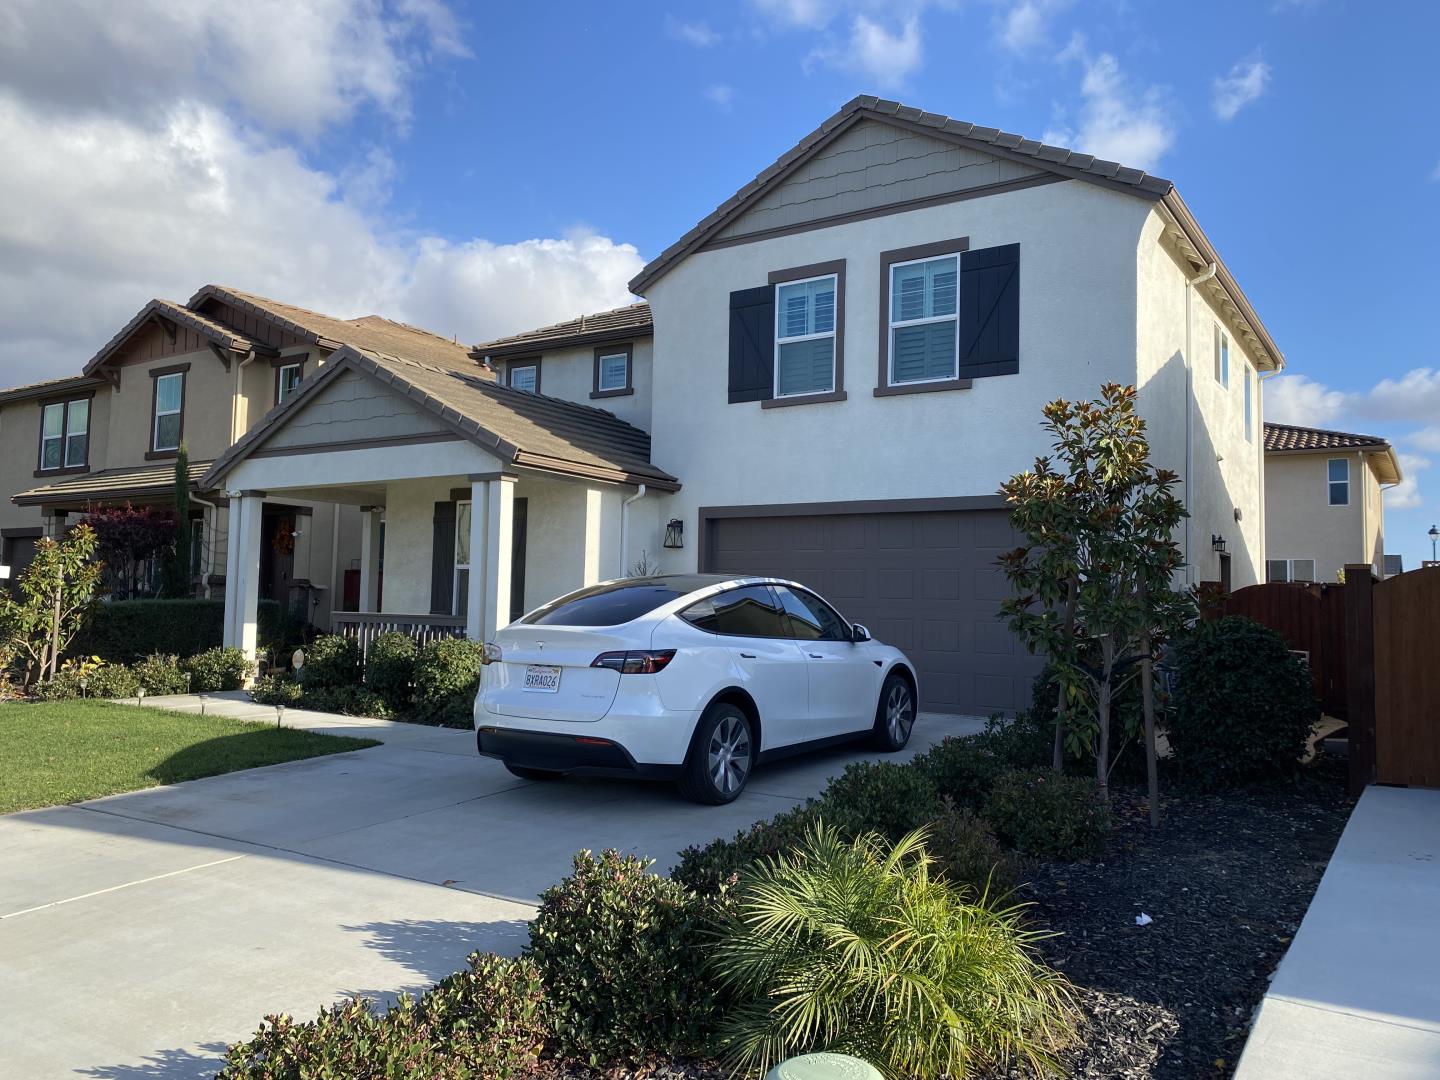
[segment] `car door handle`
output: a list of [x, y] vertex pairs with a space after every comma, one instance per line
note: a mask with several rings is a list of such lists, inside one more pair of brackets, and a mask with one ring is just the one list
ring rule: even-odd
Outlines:
[[807, 654], [810, 658], [819, 659], [823, 659], [825, 658], [824, 654], [809, 653]]
[[741, 658], [752, 659], [756, 658], [756, 654], [744, 652], [743, 651], [739, 654]]

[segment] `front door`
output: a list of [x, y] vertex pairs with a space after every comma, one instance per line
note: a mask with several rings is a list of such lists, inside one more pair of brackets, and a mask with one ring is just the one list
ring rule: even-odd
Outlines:
[[260, 598], [288, 605], [290, 585], [293, 577], [296, 516], [292, 510], [267, 511], [262, 515], [262, 534], [260, 576]]

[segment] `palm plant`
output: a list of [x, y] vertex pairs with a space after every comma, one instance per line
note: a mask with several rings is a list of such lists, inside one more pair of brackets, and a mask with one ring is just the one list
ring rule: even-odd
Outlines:
[[964, 1078], [976, 1071], [1020, 1061], [1039, 1072], [1054, 1068], [1052, 1054], [1073, 1037], [1076, 1012], [1071, 986], [1037, 958], [1033, 943], [1045, 934], [1023, 928], [1020, 909], [953, 889], [932, 875], [922, 829], [914, 831], [892, 846], [873, 832], [849, 842], [822, 823], [791, 854], [763, 862], [741, 880], [738, 903], [722, 929], [711, 960], [718, 978], [737, 1001], [722, 1033], [725, 1056], [737, 1073], [759, 1074], [790, 1055], [818, 1048], [851, 1054], [872, 1062], [891, 1078]]

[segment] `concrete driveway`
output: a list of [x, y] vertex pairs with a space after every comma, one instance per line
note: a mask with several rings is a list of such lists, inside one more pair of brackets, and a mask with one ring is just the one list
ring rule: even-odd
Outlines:
[[[227, 1043], [247, 1035], [266, 1013], [284, 1011], [306, 1018], [341, 996], [419, 990], [457, 969], [473, 950], [519, 951], [537, 894], [565, 874], [576, 849], [614, 847], [650, 856], [667, 868], [683, 847], [732, 833], [820, 791], [827, 779], [867, 753], [830, 751], [759, 769], [744, 797], [722, 809], [685, 804], [668, 786], [586, 780], [527, 784], [475, 753], [471, 733], [289, 711], [286, 725], [380, 738], [378, 747], [0, 818], [0, 1067], [4, 1077], [194, 1077], [212, 1075]], [[948, 735], [978, 730], [976, 720], [922, 714], [907, 756]], [[274, 711], [237, 700], [210, 702], [210, 710], [273, 720]], [[152, 702], [194, 710], [195, 698]]]

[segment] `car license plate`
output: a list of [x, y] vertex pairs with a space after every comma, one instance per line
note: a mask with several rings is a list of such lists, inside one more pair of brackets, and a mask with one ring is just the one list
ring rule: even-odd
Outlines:
[[528, 691], [554, 693], [558, 691], [561, 675], [561, 668], [557, 666], [537, 665], [528, 665], [525, 674], [523, 689]]

